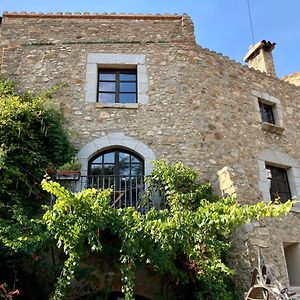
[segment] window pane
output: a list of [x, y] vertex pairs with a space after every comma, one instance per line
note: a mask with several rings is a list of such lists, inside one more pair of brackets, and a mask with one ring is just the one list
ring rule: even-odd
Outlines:
[[285, 202], [286, 200], [291, 198], [290, 190], [286, 170], [283, 168], [279, 168], [271, 166], [266, 166], [268, 179], [270, 182], [270, 189], [271, 199], [274, 200], [278, 198], [279, 196], [281, 202]]
[[111, 92], [115, 92], [115, 82], [99, 82], [99, 91]]
[[263, 123], [264, 122], [271, 123], [271, 124], [275, 124], [273, 116], [273, 109], [272, 105], [264, 104], [266, 103], [259, 102], [260, 112], [261, 118]]
[[128, 82], [121, 82], [120, 85], [120, 92], [134, 92], [135, 94], [136, 90], [136, 83]]
[[291, 198], [289, 194], [285, 193], [279, 193], [278, 195], [280, 198], [280, 202], [284, 203], [285, 202]]
[[122, 103], [136, 103], [136, 93], [121, 94], [120, 92], [119, 98], [119, 102]]
[[104, 156], [104, 163], [114, 163], [115, 159], [115, 153], [113, 152], [109, 152], [111, 153], [106, 153]]
[[142, 168], [141, 164], [132, 164], [131, 169], [131, 175], [134, 176], [140, 176], [144, 175], [142, 173]]
[[103, 175], [114, 175], [114, 165], [112, 164], [107, 164], [103, 165]]
[[101, 175], [102, 173], [101, 174], [102, 170], [102, 166], [100, 165], [91, 165], [91, 175]]
[[98, 100], [100, 102], [111, 103], [115, 103], [115, 94], [113, 93], [99, 93]]
[[115, 77], [115, 73], [101, 73], [101, 72], [100, 70], [99, 76], [99, 80], [110, 81], [114, 81], [116, 76]]
[[119, 155], [119, 161], [122, 163], [129, 163], [129, 159], [130, 155], [126, 153], [122, 152], [120, 152]]
[[140, 163], [140, 160], [135, 157], [136, 156], [131, 155], [131, 162], [134, 163]]
[[136, 81], [136, 74], [128, 73], [121, 73], [120, 76], [120, 81]]
[[93, 161], [92, 163], [95, 164], [95, 163], [99, 164], [103, 163], [102, 162], [103, 155], [102, 155], [98, 157], [94, 160]]
[[130, 174], [130, 168], [129, 166], [131, 165], [127, 164], [122, 164], [124, 163], [120, 164], [119, 168], [119, 172], [120, 176], [129, 176]]

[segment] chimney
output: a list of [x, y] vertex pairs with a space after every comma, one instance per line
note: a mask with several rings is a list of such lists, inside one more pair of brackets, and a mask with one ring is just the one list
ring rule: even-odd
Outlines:
[[276, 77], [275, 69], [274, 66], [273, 62], [272, 51], [275, 47], [276, 44], [269, 41], [262, 40], [256, 44], [251, 46], [250, 47], [248, 52], [244, 58], [244, 62], [248, 63], [248, 66], [265, 73], [274, 77]]

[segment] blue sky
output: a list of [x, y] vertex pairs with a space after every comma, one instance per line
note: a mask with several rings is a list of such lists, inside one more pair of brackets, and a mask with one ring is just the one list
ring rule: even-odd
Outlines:
[[[72, 0], [54, 0], [50, 1], [38, 0], [0, 0], [0, 11], [55, 12], [92, 12], [158, 13], [188, 13], [194, 22], [197, 41], [201, 46], [224, 54], [237, 61], [241, 62], [249, 47], [252, 42], [248, 12], [247, 0], [104, 0], [84, 0], [80, 1]], [[255, 42], [264, 39], [276, 42], [277, 46], [273, 52], [275, 65], [278, 77], [286, 75], [300, 70], [300, 0], [249, 0], [251, 9]]]

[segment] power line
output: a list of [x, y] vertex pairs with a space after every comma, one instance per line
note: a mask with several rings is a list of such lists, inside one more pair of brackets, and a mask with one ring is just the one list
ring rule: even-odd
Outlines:
[[249, 0], [247, 0], [248, 9], [249, 19], [251, 32], [252, 40], [252, 44], [254, 45], [255, 43], [254, 34], [252, 20], [250, 5], [250, 4]]

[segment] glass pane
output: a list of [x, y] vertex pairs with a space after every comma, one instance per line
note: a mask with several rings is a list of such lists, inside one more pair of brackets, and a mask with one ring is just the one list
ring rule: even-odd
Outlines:
[[103, 167], [103, 175], [114, 175], [114, 164], [104, 164]]
[[114, 81], [115, 79], [115, 73], [101, 73], [100, 71], [99, 76], [99, 80], [110, 81]]
[[142, 168], [141, 164], [132, 164], [131, 167], [131, 175], [134, 176], [140, 176], [144, 175], [142, 173]]
[[127, 164], [123, 164], [123, 163], [119, 165], [119, 172], [120, 176], [129, 176], [130, 174], [130, 168], [129, 166], [131, 165]]
[[115, 82], [99, 82], [99, 91], [111, 92], [115, 92]]
[[122, 163], [129, 163], [129, 159], [130, 155], [126, 153], [122, 152], [120, 152], [119, 155], [119, 161]]
[[91, 168], [91, 175], [101, 175], [102, 173], [101, 174], [102, 170], [102, 166], [100, 165], [93, 165], [92, 163]]
[[140, 163], [140, 160], [135, 157], [136, 156], [131, 155], [131, 162], [134, 163]]
[[119, 98], [119, 102], [122, 103], [136, 103], [136, 95], [135, 93], [121, 94], [120, 92]]
[[115, 152], [109, 152], [111, 153], [106, 153], [104, 156], [104, 163], [114, 163], [115, 161]]
[[134, 92], [135, 94], [136, 90], [136, 83], [128, 82], [121, 82], [120, 85], [120, 92]]
[[103, 155], [102, 155], [98, 157], [93, 161], [92, 160], [93, 165], [94, 163], [101, 164], [102, 162]]
[[120, 76], [120, 81], [136, 81], [136, 74], [130, 73], [121, 73]]
[[115, 94], [113, 93], [99, 93], [99, 96], [98, 101], [100, 102], [111, 103], [115, 103]]
[[283, 203], [290, 199], [291, 198], [289, 194], [283, 193], [279, 193], [278, 196], [280, 197], [280, 201]]

